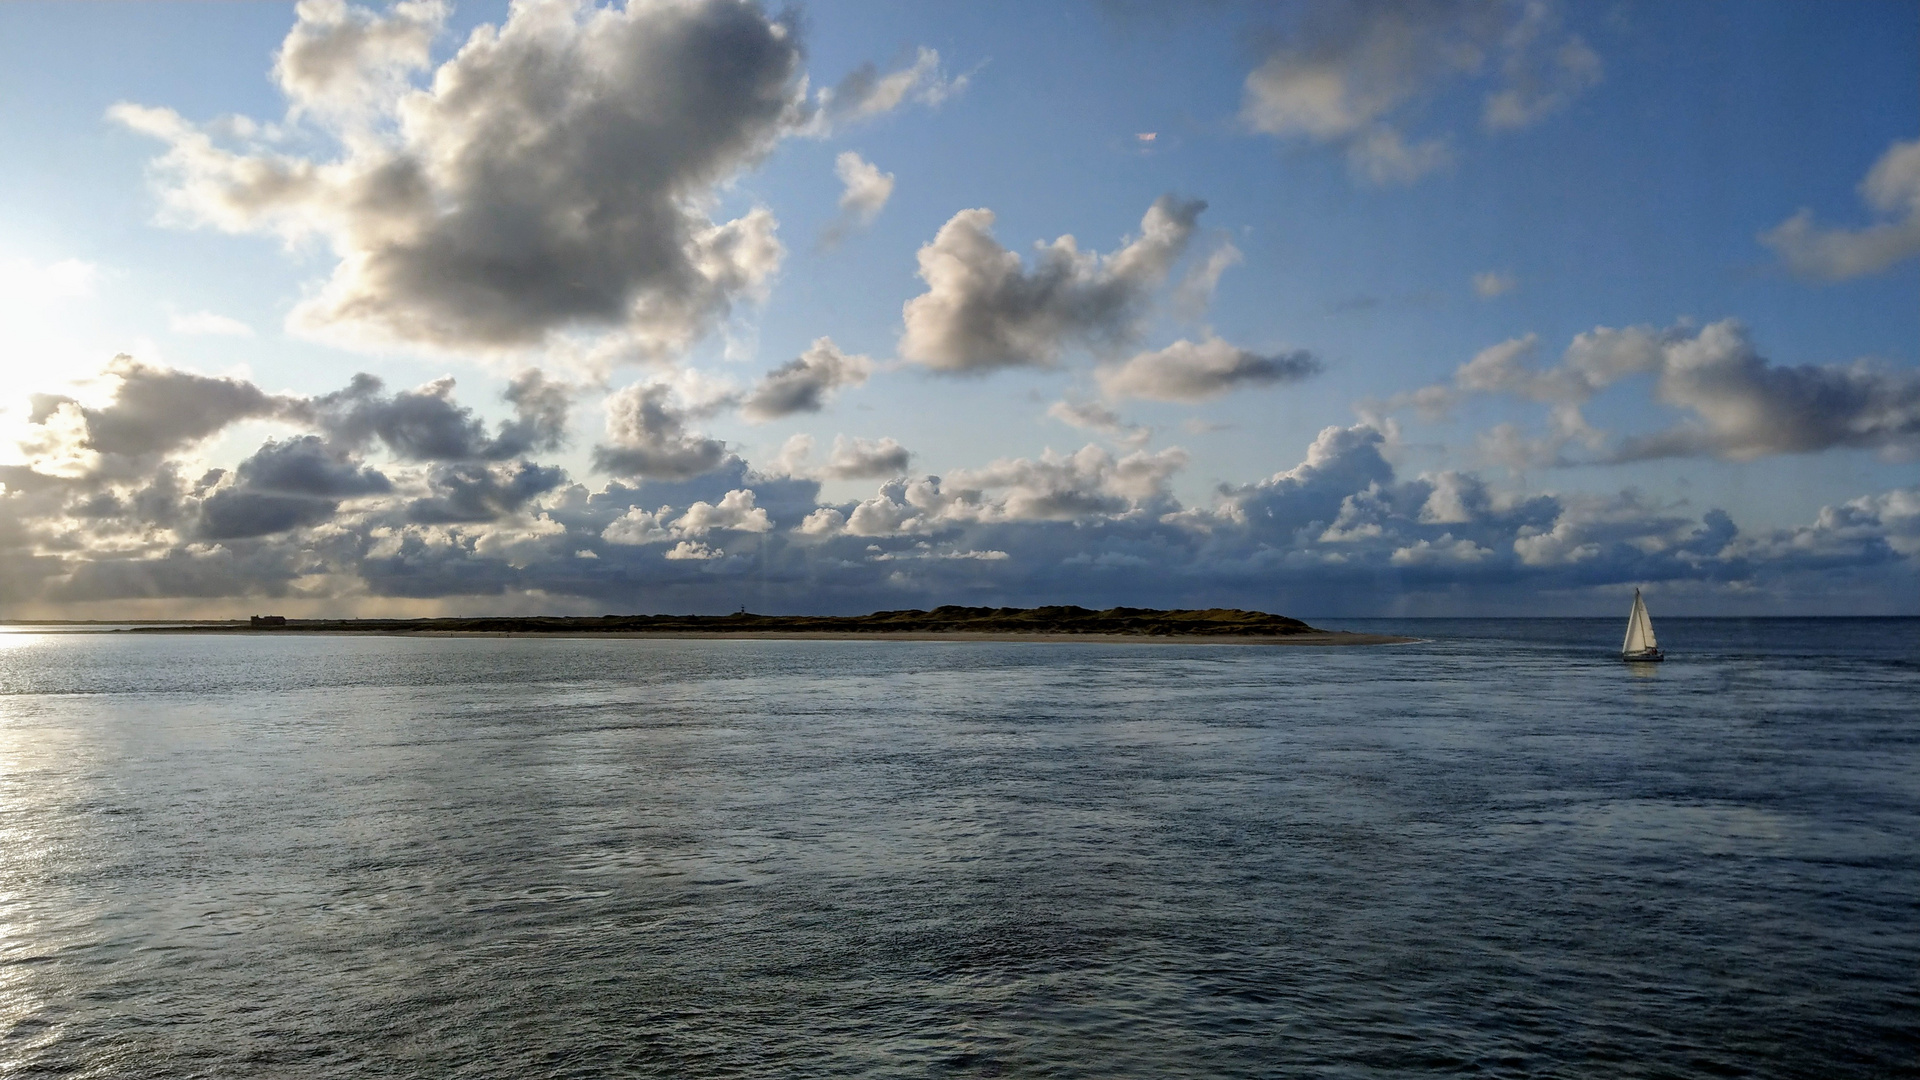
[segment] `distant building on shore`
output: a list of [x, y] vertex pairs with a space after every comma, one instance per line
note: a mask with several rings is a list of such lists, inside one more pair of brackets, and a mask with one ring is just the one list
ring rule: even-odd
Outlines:
[[288, 624], [286, 617], [277, 615], [252, 615], [250, 619], [251, 628], [265, 628], [284, 627]]

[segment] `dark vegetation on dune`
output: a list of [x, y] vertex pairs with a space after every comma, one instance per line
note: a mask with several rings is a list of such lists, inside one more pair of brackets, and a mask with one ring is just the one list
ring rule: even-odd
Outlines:
[[446, 632], [648, 632], [703, 633], [808, 632], [817, 633], [985, 633], [1104, 634], [1158, 636], [1280, 636], [1316, 632], [1302, 621], [1272, 614], [1235, 609], [1163, 610], [1116, 607], [1101, 612], [1071, 605], [1025, 609], [949, 606], [926, 611], [916, 609], [878, 612], [861, 616], [770, 616], [743, 612], [721, 616], [679, 615], [612, 615], [596, 617], [504, 617], [334, 620], [292, 619], [268, 629], [295, 631]]

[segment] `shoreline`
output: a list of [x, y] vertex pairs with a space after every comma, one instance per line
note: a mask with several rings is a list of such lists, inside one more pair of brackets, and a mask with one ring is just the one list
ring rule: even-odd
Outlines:
[[424, 637], [441, 638], [574, 638], [675, 640], [868, 641], [988, 643], [1195, 644], [1330, 647], [1418, 643], [1422, 638], [1340, 631], [1319, 631], [1288, 635], [1049, 633], [1044, 632], [956, 631], [947, 632], [762, 630], [712, 631], [660, 630], [553, 630], [549, 631], [449, 630], [351, 630], [332, 628], [289, 628], [255, 629], [248, 627], [153, 626], [130, 630], [64, 631], [70, 633], [211, 634], [330, 636]]

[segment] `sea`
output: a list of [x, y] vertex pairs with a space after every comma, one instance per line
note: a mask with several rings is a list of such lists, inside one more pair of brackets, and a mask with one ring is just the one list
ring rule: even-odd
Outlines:
[[0, 635], [0, 1077], [140, 1077], [1892, 1077], [1920, 1075], [1920, 619], [1660, 619], [1663, 665], [1618, 661], [1621, 620], [1423, 620], [1332, 623], [1419, 638], [1414, 644], [1330, 648], [1184, 643], [826, 641], [8, 632]]

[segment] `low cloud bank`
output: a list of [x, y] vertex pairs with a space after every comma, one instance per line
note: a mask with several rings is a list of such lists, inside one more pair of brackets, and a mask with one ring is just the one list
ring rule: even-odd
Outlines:
[[[276, 603], [307, 611], [423, 602], [524, 610], [857, 611], [950, 602], [1240, 606], [1318, 615], [1396, 612], [1592, 610], [1636, 583], [1682, 607], [1748, 610], [1825, 604], [1828, 610], [1908, 610], [1920, 557], [1920, 488], [1901, 488], [1834, 503], [1801, 528], [1748, 533], [1720, 511], [1618, 496], [1519, 495], [1463, 471], [1401, 477], [1383, 455], [1384, 434], [1365, 424], [1323, 430], [1296, 466], [1252, 483], [1221, 486], [1206, 505], [1183, 505], [1170, 486], [1188, 461], [1179, 448], [1118, 454], [1096, 446], [932, 474], [908, 472], [912, 457], [896, 441], [840, 438], [818, 465], [810, 442], [759, 469], [689, 426], [700, 410], [666, 384], [639, 384], [609, 399], [609, 437], [597, 452], [617, 478], [592, 488], [530, 455], [558, 439], [565, 395], [523, 376], [507, 389], [513, 418], [488, 426], [460, 404], [448, 382], [392, 393], [366, 379], [313, 399], [271, 395], [242, 380], [217, 378], [117, 361], [113, 396], [100, 405], [49, 397], [38, 402], [19, 464], [0, 466], [0, 597], [16, 611], [51, 612], [163, 601], [181, 608]], [[1591, 338], [1570, 370], [1515, 368], [1503, 353], [1481, 361], [1469, 379], [1524, 391], [1634, 353], [1621, 342]], [[309, 430], [270, 439], [231, 470], [191, 466], [195, 447], [232, 423], [263, 419]], [[821, 478], [885, 476], [872, 497], [823, 505]], [[1646, 346], [1721, 355], [1729, 346], [1704, 332]], [[186, 388], [204, 408], [175, 413], [161, 406]], [[1086, 409], [1088, 424], [1121, 421]]]

